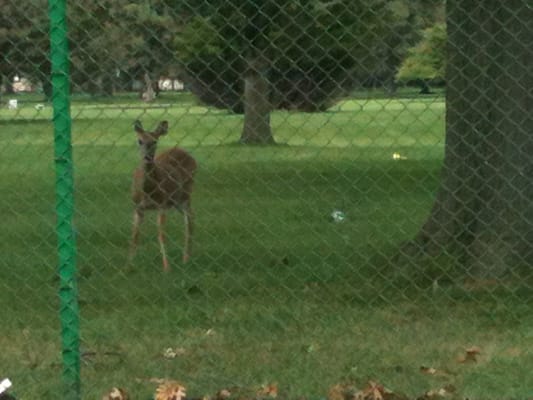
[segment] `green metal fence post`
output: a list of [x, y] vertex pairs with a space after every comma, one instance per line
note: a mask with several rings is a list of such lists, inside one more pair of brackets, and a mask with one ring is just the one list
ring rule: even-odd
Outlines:
[[71, 142], [70, 91], [69, 60], [69, 52], [67, 39], [66, 0], [49, 0], [50, 36], [53, 97], [53, 114], [55, 145], [56, 199], [57, 227], [60, 286], [59, 290], [63, 368], [63, 378], [65, 386], [64, 398], [70, 400], [76, 400], [80, 398], [80, 365], [79, 342], [79, 317], [76, 269], [76, 246], [72, 220], [74, 211], [73, 190], [73, 168]]

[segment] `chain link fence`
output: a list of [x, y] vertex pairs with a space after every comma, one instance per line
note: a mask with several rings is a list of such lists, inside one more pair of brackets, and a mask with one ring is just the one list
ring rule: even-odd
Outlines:
[[472, 399], [533, 397], [533, 273], [533, 177], [532, 68], [533, 9], [528, 0], [500, 2], [396, 0], [263, 0], [96, 0], [65, 3], [59, 0], [3, 0], [0, 21], [1, 76], [0, 143], [1, 272], [0, 379], [9, 378], [14, 385], [0, 397], [55, 399], [59, 398], [158, 399], [206, 398], [213, 399]]

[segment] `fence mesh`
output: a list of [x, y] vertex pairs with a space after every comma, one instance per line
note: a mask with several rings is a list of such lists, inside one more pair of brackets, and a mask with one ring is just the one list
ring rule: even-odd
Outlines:
[[[533, 118], [531, 113], [533, 10], [529, 1], [313, 0], [138, 0], [96, 0], [67, 3], [70, 72], [74, 195], [74, 226], [77, 274], [73, 282], [59, 273], [56, 216], [53, 99], [48, 4], [45, 0], [3, 1], [0, 17], [1, 82], [0, 145], [1, 271], [0, 378], [14, 382], [8, 393], [19, 399], [94, 398], [150, 398], [165, 380], [176, 380], [187, 389], [187, 398], [234, 399], [345, 399], [530, 398], [533, 394], [532, 242], [533, 238]], [[81, 337], [73, 367], [64, 364], [66, 334], [63, 325]], [[75, 309], [60, 314], [60, 298], [67, 283], [79, 286]], [[173, 387], [157, 392], [156, 399], [185, 397]], [[64, 381], [81, 383], [81, 394], [69, 393]]]

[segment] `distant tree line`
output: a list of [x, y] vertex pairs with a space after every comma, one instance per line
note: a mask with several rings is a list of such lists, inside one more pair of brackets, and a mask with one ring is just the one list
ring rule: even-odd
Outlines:
[[[112, 94], [113, 88], [126, 88], [134, 80], [142, 81], [145, 71], [155, 78], [159, 74], [171, 77], [189, 75], [190, 82], [207, 102], [243, 109], [234, 98], [240, 96], [246, 56], [253, 50], [262, 53], [265, 59], [280, 107], [313, 109], [327, 106], [326, 93], [340, 91], [345, 87], [375, 83], [391, 85], [400, 66], [411, 48], [416, 45], [435, 24], [444, 25], [444, 0], [348, 1], [271, 0], [265, 1], [208, 0], [200, 1], [142, 0], [138, 1], [119, 0], [91, 1], [69, 3], [69, 31], [72, 55], [72, 75], [74, 88], [97, 94]], [[0, 66], [4, 86], [15, 74], [24, 75], [45, 85], [49, 74], [47, 0], [33, 0], [27, 3], [6, 1], [0, 14], [0, 50], [3, 56]]]

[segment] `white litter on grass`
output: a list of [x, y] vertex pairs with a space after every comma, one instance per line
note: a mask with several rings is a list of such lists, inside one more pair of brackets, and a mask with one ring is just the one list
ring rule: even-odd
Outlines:
[[36, 110], [39, 111], [44, 109], [44, 104], [36, 104], [35, 107]]
[[7, 378], [0, 382], [0, 394], [4, 393], [4, 392], [12, 386], [12, 382]]
[[18, 100], [16, 99], [9, 99], [8, 102], [8, 109], [17, 109], [18, 107]]
[[344, 221], [346, 217], [344, 212], [343, 212], [339, 210], [335, 210], [331, 213], [331, 217], [334, 222], [339, 223]]

